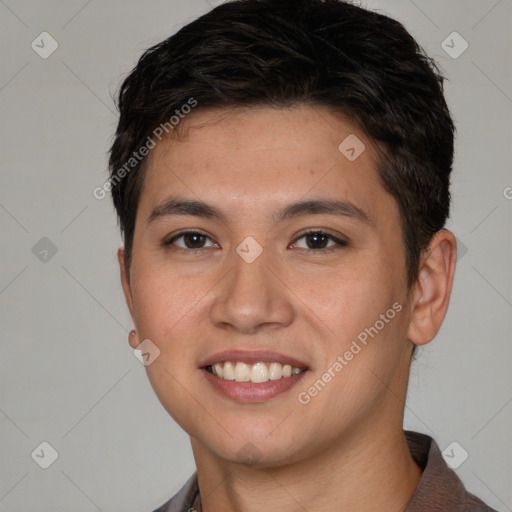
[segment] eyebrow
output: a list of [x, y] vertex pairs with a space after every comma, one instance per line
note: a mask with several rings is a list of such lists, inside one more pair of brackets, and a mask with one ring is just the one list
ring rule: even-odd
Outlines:
[[[312, 199], [314, 200], [301, 201], [288, 205], [274, 214], [273, 218], [276, 224], [288, 219], [294, 218], [305, 215], [310, 215], [327, 214], [351, 218], [366, 224], [373, 226], [374, 224], [369, 215], [361, 208], [349, 202], [331, 199]], [[159, 218], [170, 216], [193, 216], [216, 220], [226, 224], [228, 223], [227, 215], [219, 209], [202, 201], [171, 198], [156, 207], [151, 211], [147, 221], [148, 224]]]

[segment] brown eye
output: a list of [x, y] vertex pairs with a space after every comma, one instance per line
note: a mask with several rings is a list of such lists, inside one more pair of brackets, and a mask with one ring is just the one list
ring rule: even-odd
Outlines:
[[[344, 241], [339, 239], [327, 233], [320, 231], [311, 231], [300, 236], [293, 245], [299, 248], [313, 251], [317, 250], [318, 251], [334, 249], [338, 246], [344, 246], [349, 245]], [[303, 240], [306, 242], [299, 245], [299, 240]]]
[[307, 244], [309, 249], [322, 249], [326, 247], [329, 241], [330, 237], [321, 233], [313, 233], [306, 235]]
[[[189, 231], [178, 234], [168, 241], [165, 245], [174, 245], [184, 250], [189, 249], [189, 250], [200, 249], [207, 247], [214, 247], [217, 245], [210, 241], [212, 240], [207, 236], [199, 232]], [[206, 245], [208, 240], [212, 243], [210, 245]], [[180, 243], [177, 242], [181, 239]]]

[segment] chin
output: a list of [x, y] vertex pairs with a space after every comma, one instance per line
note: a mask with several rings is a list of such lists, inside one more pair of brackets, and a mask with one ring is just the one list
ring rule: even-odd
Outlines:
[[[211, 432], [201, 432], [194, 436], [196, 442], [216, 457], [230, 463], [236, 463], [251, 467], [266, 468], [282, 466], [298, 461], [305, 457], [312, 446], [311, 442], [298, 438], [299, 434], [286, 429], [279, 432], [274, 422], [273, 426], [274, 432], [270, 429], [266, 429], [263, 435], [261, 429], [253, 429], [248, 425], [241, 425], [229, 430], [232, 436], [223, 431], [218, 437], [212, 438]], [[303, 429], [300, 435], [304, 435]]]

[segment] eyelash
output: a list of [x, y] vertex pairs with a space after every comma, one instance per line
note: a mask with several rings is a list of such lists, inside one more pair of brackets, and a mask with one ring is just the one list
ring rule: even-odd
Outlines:
[[[329, 253], [342, 247], [348, 246], [349, 244], [346, 240], [342, 240], [322, 230], [312, 230], [305, 232], [298, 236], [293, 243], [295, 244], [300, 240], [305, 237], [313, 235], [318, 235], [326, 237], [331, 241], [335, 241], [336, 246], [319, 249], [301, 249], [307, 251], [307, 255], [315, 253], [315, 255]], [[209, 236], [199, 231], [185, 231], [180, 233], [179, 233], [163, 243], [164, 247], [169, 247], [173, 245], [175, 241], [187, 235], [199, 235], [206, 238], [211, 239]], [[175, 246], [172, 250], [188, 253], [199, 251], [205, 248], [185, 248]]]

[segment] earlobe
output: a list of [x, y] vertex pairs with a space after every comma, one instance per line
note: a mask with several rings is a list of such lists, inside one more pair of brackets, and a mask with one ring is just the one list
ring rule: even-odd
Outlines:
[[136, 349], [139, 345], [139, 341], [138, 337], [137, 332], [136, 330], [131, 330], [128, 336], [129, 345], [134, 349]]
[[129, 275], [128, 270], [126, 264], [125, 252], [124, 247], [120, 247], [117, 252], [117, 255], [120, 268], [120, 274], [121, 282], [126, 302], [131, 315], [133, 320], [134, 307], [133, 306], [133, 300]]
[[408, 333], [408, 337], [415, 345], [423, 345], [431, 341], [438, 332], [447, 312], [453, 283], [456, 263], [456, 238], [449, 230], [442, 229], [436, 233], [422, 256], [418, 277], [413, 295], [412, 314]]

